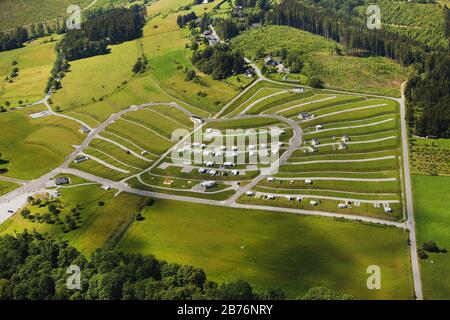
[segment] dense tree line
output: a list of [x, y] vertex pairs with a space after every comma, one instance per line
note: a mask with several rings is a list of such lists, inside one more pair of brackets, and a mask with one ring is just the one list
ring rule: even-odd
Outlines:
[[25, 28], [21, 27], [17, 27], [14, 31], [3, 33], [0, 32], [0, 52], [3, 51], [11, 50], [23, 47], [24, 43], [29, 40], [29, 37], [28, 32]]
[[[89, 259], [67, 243], [39, 233], [26, 231], [15, 235], [7, 235], [0, 237], [0, 300], [103, 300], [183, 300], [198, 299], [209, 300], [213, 299], [252, 300], [268, 299], [273, 300], [286, 299], [285, 293], [279, 289], [269, 289], [263, 292], [256, 292], [248, 282], [240, 281], [218, 284], [208, 279], [203, 270], [187, 265], [168, 263], [149, 255], [129, 254], [104, 249], [95, 251]], [[353, 299], [350, 295], [336, 293], [326, 288], [311, 288], [305, 295], [297, 298], [305, 300], [334, 300]], [[74, 265], [80, 268], [81, 288], [72, 290], [67, 288], [67, 281], [71, 273], [67, 273], [68, 268]]]
[[189, 13], [184, 15], [178, 15], [177, 19], [177, 23], [180, 28], [182, 28], [188, 23], [197, 19], [197, 17], [196, 13], [192, 11], [192, 12]]
[[203, 51], [195, 51], [192, 58], [192, 62], [198, 69], [207, 74], [211, 74], [214, 79], [224, 79], [234, 74], [239, 74], [245, 72], [245, 62], [242, 53], [238, 51], [232, 51], [228, 45], [220, 44], [219, 45], [206, 47]]
[[[285, 297], [283, 291], [272, 289], [262, 293], [256, 293], [247, 282], [239, 281], [219, 285], [207, 279], [203, 270], [186, 265], [170, 264], [164, 261], [158, 260], [151, 256], [145, 256], [138, 254], [128, 254], [105, 250], [98, 250], [92, 255], [90, 260], [65, 242], [58, 241], [50, 237], [35, 233], [24, 232], [15, 236], [7, 235], [0, 238], [0, 299], [111, 299], [165, 299], [169, 300], [176, 299], [281, 299]], [[67, 285], [67, 268], [72, 265], [80, 266], [81, 273], [81, 290], [68, 290]]]
[[231, 19], [221, 19], [216, 21], [214, 27], [220, 39], [224, 39], [225, 40], [230, 39], [238, 35], [241, 30], [245, 29], [245, 27], [241, 26], [237, 23]]
[[108, 44], [117, 44], [126, 41], [138, 38], [142, 36], [142, 29], [145, 23], [146, 10], [144, 6], [135, 5], [129, 8], [116, 8], [105, 10], [99, 10], [91, 12], [83, 24], [81, 30], [69, 30], [61, 41], [57, 47], [57, 51], [61, 54], [64, 59], [70, 61], [108, 53]]
[[142, 37], [142, 29], [145, 24], [147, 12], [145, 6], [134, 5], [129, 8], [116, 8], [105, 10], [99, 10], [90, 12], [85, 21], [82, 25], [82, 29], [90, 41], [99, 41], [103, 40], [110, 44], [116, 44]]
[[450, 138], [450, 55], [445, 53], [434, 53], [427, 56], [424, 62], [424, 68], [423, 73], [419, 72], [408, 81], [405, 93], [407, 100], [408, 119], [411, 127], [415, 128], [415, 133], [422, 136], [432, 135], [431, 136]]

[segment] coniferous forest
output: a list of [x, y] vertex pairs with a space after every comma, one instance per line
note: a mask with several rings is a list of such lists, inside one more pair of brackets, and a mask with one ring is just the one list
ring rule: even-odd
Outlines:
[[120, 43], [138, 38], [142, 36], [142, 29], [145, 23], [146, 11], [146, 7], [136, 5], [129, 8], [115, 8], [107, 10], [98, 10], [89, 14], [82, 26], [82, 30], [69, 30], [66, 34], [64, 38], [59, 44], [57, 50], [62, 54], [64, 58], [70, 61], [107, 53], [108, 52], [107, 45]]
[[[297, 28], [332, 39], [343, 44], [349, 52], [353, 51], [367, 55], [376, 55], [391, 58], [406, 66], [414, 65], [416, 73], [409, 81], [405, 93], [407, 99], [408, 115], [409, 122], [416, 134], [423, 136], [450, 137], [449, 121], [450, 115], [450, 65], [449, 48], [432, 48], [401, 35], [383, 29], [379, 30], [370, 30], [362, 24], [339, 10], [332, 10], [325, 7], [310, 5], [294, 0], [283, 0], [280, 4], [275, 6], [269, 13], [270, 24], [285, 25]], [[450, 18], [449, 9], [444, 8], [445, 24], [446, 28], [450, 28]], [[343, 0], [338, 4], [334, 4], [340, 8], [345, 8], [347, 2], [349, 9], [343, 11], [351, 11], [350, 1]], [[445, 33], [449, 35], [450, 31]]]

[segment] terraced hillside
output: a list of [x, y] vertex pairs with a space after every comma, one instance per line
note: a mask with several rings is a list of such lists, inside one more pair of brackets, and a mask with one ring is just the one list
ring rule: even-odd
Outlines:
[[396, 101], [375, 97], [346, 94], [321, 90], [308, 90], [300, 94], [291, 92], [293, 87], [261, 82], [246, 93], [246, 99], [230, 106], [227, 116], [242, 114], [253, 115], [274, 114], [294, 121], [302, 129], [302, 143], [280, 168], [278, 173], [261, 181], [252, 189], [255, 193], [255, 197], [243, 195], [238, 202], [244, 203], [303, 209], [366, 215], [384, 219], [401, 220], [404, 214], [401, 195], [402, 191], [400, 156], [399, 106]]

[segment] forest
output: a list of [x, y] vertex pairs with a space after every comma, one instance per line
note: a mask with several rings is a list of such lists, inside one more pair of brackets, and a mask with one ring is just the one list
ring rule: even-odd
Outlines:
[[[198, 299], [209, 300], [213, 299], [248, 300], [277, 300], [287, 298], [281, 289], [268, 289], [262, 292], [255, 291], [249, 283], [241, 280], [219, 284], [208, 279], [203, 270], [187, 265], [180, 265], [159, 260], [154, 257], [137, 254], [128, 254], [100, 248], [88, 259], [68, 243], [39, 233], [25, 231], [15, 235], [7, 235], [0, 237], [0, 300], [130, 300], [134, 299], [145, 300], [185, 300]], [[336, 299], [352, 299], [352, 295], [336, 293], [326, 288], [311, 288], [301, 299], [315, 300]], [[68, 289], [67, 280], [71, 274], [66, 271], [73, 265], [80, 267], [80, 289]]]
[[69, 30], [62, 41], [58, 44], [57, 51], [61, 53], [64, 59], [71, 61], [102, 54], [108, 53], [107, 45], [112, 44], [117, 44], [138, 38], [142, 36], [142, 29], [145, 23], [146, 10], [145, 6], [135, 5], [129, 8], [116, 8], [105, 10], [99, 10], [91, 12], [83, 24], [81, 30]]
[[[422, 136], [431, 135], [438, 137], [450, 137], [449, 126], [450, 103], [449, 105], [450, 77], [449, 48], [431, 48], [406, 36], [385, 29], [377, 30], [368, 30], [360, 21], [352, 19], [340, 11], [350, 11], [361, 2], [345, 0], [335, 1], [314, 1], [324, 6], [313, 6], [297, 0], [284, 0], [269, 11], [269, 23], [277, 25], [285, 25], [304, 30], [336, 41], [344, 45], [348, 54], [384, 56], [395, 60], [405, 66], [415, 66], [416, 73], [410, 80], [406, 94], [410, 125], [415, 133]], [[450, 14], [448, 8], [443, 8], [446, 28], [450, 28]], [[334, 6], [340, 10], [330, 10]], [[450, 31], [446, 30], [447, 37]]]
[[228, 45], [222, 44], [215, 46], [209, 46], [201, 51], [195, 51], [192, 57], [192, 63], [201, 71], [212, 76], [215, 80], [224, 79], [234, 74], [239, 74], [244, 72], [246, 63], [245, 62], [242, 53], [238, 51], [232, 51]]

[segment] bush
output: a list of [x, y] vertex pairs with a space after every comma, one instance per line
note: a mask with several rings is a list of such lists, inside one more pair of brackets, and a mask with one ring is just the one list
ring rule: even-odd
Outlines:
[[434, 241], [429, 241], [422, 244], [422, 249], [429, 252], [433, 252], [435, 253], [440, 252], [440, 248], [438, 247]]
[[417, 253], [420, 259], [427, 259], [428, 257], [428, 256], [424, 250], [423, 249], [419, 249], [418, 248]]

